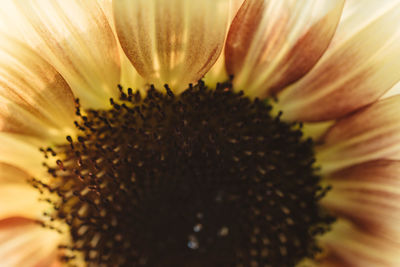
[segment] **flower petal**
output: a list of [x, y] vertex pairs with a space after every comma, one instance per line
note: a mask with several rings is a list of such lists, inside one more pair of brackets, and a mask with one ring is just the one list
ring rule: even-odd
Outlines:
[[43, 201], [39, 201], [40, 195], [39, 191], [32, 186], [28, 184], [29, 174], [18, 168], [4, 163], [0, 163], [0, 220], [11, 217], [23, 217], [35, 220], [43, 217], [42, 213], [48, 208], [48, 204]]
[[0, 183], [1, 185], [8, 184], [26, 184], [26, 182], [29, 178], [30, 177], [27, 173], [20, 169], [12, 165], [1, 162], [0, 163]]
[[[217, 61], [207, 73], [204, 78], [204, 82], [209, 86], [211, 87], [215, 87], [217, 83], [224, 82], [229, 80], [229, 76], [226, 70], [225, 65], [225, 42], [224, 44], [224, 48]], [[229, 29], [233, 20], [242, 4], [243, 4], [244, 0], [231, 0], [229, 8], [229, 22], [227, 25], [227, 34]]]
[[350, 116], [344, 118], [340, 120], [329, 129], [322, 140], [324, 145], [317, 147], [316, 155], [317, 161], [322, 168], [322, 173], [328, 173], [343, 168], [364, 162], [382, 158], [393, 159], [400, 159], [400, 114], [399, 110], [400, 104], [400, 96], [394, 96], [389, 98], [382, 100]]
[[326, 235], [321, 238], [321, 243], [325, 249], [326, 255], [324, 261], [319, 265], [333, 267], [337, 266], [360, 267], [370, 266], [379, 267], [396, 267], [400, 265], [400, 259], [399, 255], [400, 245], [398, 242], [389, 242], [364, 232], [353, 225], [343, 220], [339, 220], [339, 222], [335, 224], [332, 230]]
[[[121, 67], [121, 73], [120, 84], [126, 88], [130, 87], [137, 90], [141, 91], [141, 93], [146, 93], [145, 87], [145, 83], [142, 77], [138, 73], [130, 61], [125, 54], [119, 42], [118, 38], [116, 38], [118, 45], [118, 49], [120, 57]], [[99, 3], [103, 11], [107, 18], [109, 23], [113, 30], [115, 36], [117, 36], [113, 11], [113, 7], [112, 0], [98, 0]]]
[[[279, 105], [284, 112], [283, 118], [287, 120], [316, 121], [335, 119], [343, 116], [375, 101], [400, 80], [400, 1], [392, 1], [396, 3], [383, 11], [372, 14], [373, 20], [367, 19], [369, 23], [360, 28], [356, 26], [356, 31], [347, 31], [342, 28], [351, 23], [339, 24], [338, 32], [331, 46], [315, 67], [305, 77], [282, 93]], [[364, 10], [360, 10], [361, 14], [370, 10], [369, 6]], [[368, 12], [361, 17], [370, 16]]]
[[394, 242], [399, 242], [400, 238], [400, 230], [398, 226], [400, 219], [400, 161], [384, 160], [378, 160], [357, 165], [335, 173], [330, 176], [327, 181], [332, 187], [332, 190], [321, 200], [321, 204], [341, 218], [345, 218], [364, 231], [369, 233], [374, 236]]
[[42, 228], [40, 225], [31, 220], [19, 218], [11, 218], [9, 219], [0, 221], [0, 252], [1, 266], [30, 266], [34, 267], [47, 266], [56, 259], [58, 242], [61, 236], [56, 231]]
[[[13, 134], [4, 133], [0, 132], [0, 162], [18, 167], [32, 175], [36, 176], [41, 178], [46, 173], [46, 169], [42, 165], [43, 160], [44, 162], [44, 157], [39, 150], [39, 147], [43, 146], [43, 141], [39, 139], [35, 139], [24, 136]], [[45, 145], [49, 145], [46, 142]]]
[[364, 0], [361, 2], [358, 0], [346, 0], [340, 21], [339, 26], [337, 29], [333, 39], [330, 44], [330, 48], [341, 45], [342, 43], [350, 38], [369, 24], [397, 5], [399, 2], [399, 0]]
[[382, 96], [382, 98], [386, 98], [396, 95], [400, 94], [400, 82], [399, 82], [389, 90], [386, 94]]
[[33, 219], [38, 219], [43, 217], [43, 212], [50, 207], [43, 201], [39, 201], [40, 195], [39, 191], [27, 184], [1, 184], [0, 189], [0, 220], [11, 217], [23, 217]]
[[68, 85], [58, 72], [35, 52], [16, 40], [0, 35], [0, 131], [31, 135], [43, 138], [50, 138], [55, 135], [60, 134], [61, 130], [73, 129], [74, 107], [74, 97]]
[[120, 78], [120, 66], [117, 43], [107, 19], [96, 0], [71, 0], [67, 1], [59, 0], [28, 1], [20, 0], [13, 0], [20, 14], [12, 17], [13, 21], [6, 21], [10, 24], [15, 23], [28, 43], [39, 52], [47, 61], [51, 63], [70, 85], [75, 95], [80, 98], [84, 105], [95, 108], [107, 106], [109, 97], [118, 95], [117, 85]]
[[293, 1], [289, 0], [279, 1], [263, 0], [259, 1], [247, 0], [243, 4], [233, 22], [228, 35], [225, 53], [226, 65], [229, 74], [235, 75], [234, 85], [239, 90], [246, 90], [248, 95], [264, 97], [276, 93], [289, 84], [293, 83], [309, 71], [320, 58], [328, 46], [334, 33], [341, 14], [344, 2], [343, 0], [321, 0]]
[[147, 81], [158, 86], [168, 83], [172, 88], [178, 92], [187, 87], [188, 83], [194, 83], [204, 75], [216, 61], [222, 49], [228, 20], [229, 6], [229, 0], [208, 0], [198, 1], [176, 0], [167, 1], [161, 0], [118, 0], [113, 2], [114, 14], [118, 36], [122, 47], [136, 69]]

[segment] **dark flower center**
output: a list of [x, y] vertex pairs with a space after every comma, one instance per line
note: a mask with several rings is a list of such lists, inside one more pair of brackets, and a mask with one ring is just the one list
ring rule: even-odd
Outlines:
[[82, 252], [89, 266], [264, 266], [292, 266], [305, 257], [313, 257], [318, 250], [314, 236], [326, 231], [333, 219], [322, 211], [318, 204], [325, 190], [318, 185], [320, 178], [315, 174], [312, 140], [303, 140], [299, 125], [285, 123], [270, 114], [271, 107], [265, 102], [249, 99], [241, 93], [233, 93], [229, 83], [219, 85], [212, 91], [201, 82], [178, 95], [174, 95], [166, 85], [165, 94], [151, 87], [144, 98], [130, 89], [125, 93], [121, 90], [120, 100], [110, 100], [112, 108], [108, 110], [87, 110], [84, 115], [77, 106], [78, 121], [76, 125], [82, 134], [75, 140], [67, 136], [68, 143], [51, 150], [58, 166], [48, 170], [54, 177], [48, 185], [33, 179], [33, 184], [41, 190], [47, 190], [59, 196], [57, 201], [52, 201], [56, 210], [49, 216], [54, 220], [61, 220], [69, 225], [73, 244], [64, 246], [67, 250], [65, 259], [72, 262], [77, 251]]

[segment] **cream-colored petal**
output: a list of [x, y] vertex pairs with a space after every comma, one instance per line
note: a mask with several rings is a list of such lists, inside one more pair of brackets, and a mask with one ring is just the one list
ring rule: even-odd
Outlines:
[[385, 13], [389, 10], [396, 6], [399, 2], [399, 0], [365, 0], [361, 1], [357, 0], [346, 0], [340, 21], [339, 27], [337, 29], [333, 39], [331, 40], [330, 48], [338, 46], [342, 43], [361, 30], [377, 18]]
[[0, 183], [1, 185], [8, 184], [15, 184], [17, 185], [26, 184], [26, 181], [30, 178], [29, 174], [28, 174], [19, 168], [15, 166], [1, 162], [0, 163]]
[[36, 220], [37, 219], [43, 218], [43, 212], [49, 209], [49, 207], [47, 203], [43, 201], [39, 201], [40, 195], [39, 191], [32, 186], [26, 183], [27, 184], [1, 184], [0, 189], [0, 220], [7, 218], [14, 217], [23, 217], [32, 219]]
[[327, 178], [326, 182], [332, 186], [332, 190], [321, 200], [321, 204], [338, 216], [350, 221], [364, 231], [381, 238], [393, 242], [399, 242], [400, 238], [400, 229], [397, 224], [400, 220], [400, 161], [384, 160], [378, 160], [357, 165], [335, 173], [331, 175]]
[[25, 45], [11, 38], [0, 34], [0, 131], [37, 136], [43, 139], [54, 138], [66, 131], [74, 129], [73, 123], [74, 117], [74, 97], [67, 83], [57, 71], [34, 51]]
[[115, 30], [115, 26], [113, 12], [112, 4], [113, 0], [97, 0], [98, 3], [106, 17], [109, 23], [113, 30], [113, 31]]
[[[123, 50], [119, 42], [118, 38], [116, 38], [118, 45], [118, 49], [120, 57], [121, 65], [121, 74], [120, 83], [125, 89], [130, 87], [134, 89], [139, 90], [144, 94], [146, 90], [145, 86], [145, 82], [135, 69]], [[99, 0], [99, 3], [111, 26], [113, 30], [115, 36], [117, 36], [114, 17], [112, 0]]]
[[0, 220], [12, 217], [22, 217], [37, 220], [43, 218], [43, 212], [51, 207], [46, 202], [38, 200], [41, 196], [38, 190], [28, 183], [28, 181], [31, 177], [30, 175], [19, 168], [5, 163], [0, 163]]
[[117, 85], [120, 80], [120, 62], [116, 40], [108, 21], [101, 8], [96, 0], [71, 0], [67, 1], [61, 0], [48, 0], [36, 1], [14, 0], [17, 11], [6, 23], [15, 24], [24, 40], [42, 55], [65, 79], [71, 87], [74, 93], [86, 107], [92, 107], [96, 108], [108, 106], [109, 97], [118, 95]]
[[36, 223], [30, 220], [19, 218], [12, 218], [10, 219], [0, 221], [0, 266], [9, 267], [39, 267], [50, 266], [48, 265], [39, 265], [47, 262], [54, 262], [57, 252], [57, 247], [59, 243], [60, 235], [56, 231], [43, 228]]
[[400, 114], [399, 110], [400, 104], [400, 96], [395, 96], [380, 101], [350, 116], [341, 119], [328, 130], [323, 139], [323, 145], [317, 147], [316, 154], [317, 162], [321, 167], [323, 173], [328, 173], [343, 168], [364, 162], [382, 158], [393, 159], [400, 159]]
[[262, 0], [247, 0], [243, 4], [233, 22], [228, 35], [225, 53], [226, 65], [229, 74], [235, 75], [234, 85], [237, 90], [245, 90], [248, 95], [262, 97], [276, 93], [288, 85], [299, 79], [311, 69], [323, 54], [332, 38], [341, 14], [344, 2], [343, 0], [314, 0], [300, 1], [284, 0], [280, 1]]
[[194, 83], [204, 75], [216, 61], [222, 49], [228, 21], [229, 9], [229, 0], [208, 0], [198, 1], [176, 0], [167, 1], [161, 0], [115, 0], [113, 4], [117, 32], [122, 48], [138, 72], [145, 78], [146, 82], [154, 84], [160, 87], [167, 82], [174, 91], [179, 92], [186, 88], [189, 83]]
[[36, 177], [40, 178], [45, 175], [47, 170], [41, 165], [44, 160], [44, 156], [39, 150], [39, 148], [45, 146], [46, 148], [49, 144], [39, 139], [32, 138], [25, 136], [13, 134], [4, 133], [0, 132], [0, 162], [18, 167], [32, 175]]
[[65, 266], [64, 261], [60, 260], [59, 254], [60, 254], [58, 250], [54, 250], [53, 252], [48, 255], [44, 258], [39, 261], [34, 267], [61, 267]]
[[[338, 32], [333, 41], [334, 42], [314, 68], [301, 80], [283, 92], [280, 97], [280, 108], [284, 111], [283, 118], [287, 120], [318, 121], [336, 119], [375, 101], [400, 80], [400, 1], [396, 1], [389, 8], [371, 15], [373, 19], [365, 19], [370, 22], [352, 30], [344, 30], [343, 27], [350, 26], [349, 23], [339, 24]], [[363, 4], [364, 9], [359, 10], [363, 17], [370, 16], [363, 13], [371, 11], [369, 6]], [[357, 17], [358, 13], [352, 15]], [[367, 1], [366, 4], [372, 1]]]
[[23, 36], [21, 32], [18, 27], [19, 25], [16, 23], [14, 23], [21, 15], [18, 11], [13, 2], [13, 0], [3, 0], [1, 1], [0, 10], [0, 34], [5, 34], [9, 36], [11, 36], [15, 38], [21, 37], [22, 40]]
[[[204, 77], [204, 80], [205, 84], [211, 87], [215, 87], [217, 83], [224, 82], [228, 80], [229, 80], [229, 76], [226, 70], [225, 65], [225, 45], [224, 43], [224, 48], [218, 59], [214, 65], [212, 67], [206, 74]], [[227, 34], [229, 29], [233, 20], [242, 4], [243, 4], [244, 0], [231, 0], [229, 8], [229, 22], [227, 25]]]
[[397, 84], [392, 87], [389, 91], [382, 96], [382, 98], [386, 98], [396, 95], [400, 94], [400, 82], [397, 83]]
[[400, 242], [391, 242], [369, 234], [356, 227], [350, 223], [343, 220], [339, 220], [330, 232], [321, 238], [321, 242], [326, 254], [324, 261], [319, 266], [340, 267], [344, 266], [349, 267], [395, 267], [400, 266]]

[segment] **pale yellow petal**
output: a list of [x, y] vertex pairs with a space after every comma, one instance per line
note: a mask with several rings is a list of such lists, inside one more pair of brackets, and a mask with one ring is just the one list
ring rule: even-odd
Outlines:
[[323, 173], [328, 173], [340, 169], [364, 162], [383, 158], [390, 159], [400, 159], [400, 114], [399, 110], [400, 104], [400, 96], [395, 96], [382, 100], [364, 109], [338, 121], [329, 129], [322, 140], [323, 144], [316, 148], [316, 159]]
[[42, 177], [46, 173], [46, 169], [42, 165], [44, 158], [43, 154], [39, 150], [39, 148], [45, 146], [46, 148], [49, 144], [38, 139], [28, 137], [14, 134], [4, 133], [0, 133], [0, 162], [4, 163], [18, 167], [27, 172], [31, 175], [38, 177]]
[[349, 221], [367, 233], [380, 238], [389, 242], [399, 242], [400, 238], [400, 229], [397, 224], [400, 220], [400, 161], [386, 160], [376, 160], [351, 167], [335, 173], [326, 178], [326, 182], [332, 186], [332, 190], [321, 200], [321, 204], [336, 215]]
[[71, 87], [75, 95], [80, 98], [82, 103], [88, 107], [108, 107], [108, 97], [118, 95], [117, 86], [120, 80], [120, 62], [116, 40], [108, 21], [96, 0], [88, 0], [84, 1], [74, 0], [65, 1], [61, 0], [48, 0], [36, 1], [14, 0], [17, 12], [7, 19], [6, 23], [15, 25], [23, 39], [43, 56], [61, 74]]
[[59, 73], [49, 64], [34, 51], [25, 45], [11, 38], [0, 34], [0, 131], [16, 133], [40, 137], [43, 139], [56, 139], [66, 131], [70, 131], [74, 129], [73, 123], [75, 107], [74, 106], [74, 97], [69, 86]]
[[113, 30], [115, 30], [115, 26], [113, 12], [112, 4], [113, 0], [98, 0], [98, 2], [109, 23]]
[[0, 184], [0, 220], [7, 218], [14, 217], [22, 217], [29, 218], [35, 220], [43, 218], [43, 212], [49, 209], [49, 207], [45, 201], [39, 201], [40, 195], [39, 191], [32, 186], [26, 183], [27, 184]]
[[26, 182], [30, 177], [30, 175], [15, 166], [1, 162], [0, 163], [0, 183], [1, 185], [8, 184], [26, 184]]
[[325, 250], [326, 255], [324, 260], [320, 266], [339, 267], [368, 267], [396, 267], [400, 266], [400, 242], [389, 242], [378, 237], [369, 234], [356, 227], [350, 223], [340, 219], [333, 227], [333, 229], [326, 235], [321, 238], [321, 242]]
[[340, 46], [344, 42], [349, 39], [358, 32], [364, 28], [369, 24], [384, 14], [388, 11], [396, 6], [400, 1], [398, 0], [365, 0], [361, 1], [357, 0], [346, 0], [340, 21], [340, 23], [332, 40], [330, 45], [330, 49], [333, 47]]
[[[139, 90], [143, 93], [145, 93], [145, 82], [135, 69], [123, 50], [119, 42], [118, 38], [116, 38], [118, 45], [118, 49], [120, 57], [121, 65], [121, 74], [120, 83], [125, 89], [129, 87], [134, 89]], [[114, 17], [112, 4], [113, 0], [99, 0], [99, 3], [111, 26], [113, 30], [115, 36], [117, 36], [115, 25], [115, 21]]]
[[234, 85], [237, 90], [245, 90], [248, 95], [263, 97], [276, 93], [289, 84], [299, 79], [309, 71], [322, 55], [328, 46], [334, 33], [341, 14], [344, 2], [343, 0], [315, 0], [299, 1], [285, 0], [281, 1], [261, 0], [257, 1], [247, 0], [243, 4], [233, 22], [228, 35], [225, 53], [226, 65], [229, 74], [234, 75]]
[[37, 220], [43, 218], [43, 212], [51, 207], [46, 202], [38, 200], [41, 196], [39, 191], [27, 182], [31, 177], [29, 174], [14, 166], [0, 162], [0, 220], [13, 217], [22, 217]]
[[18, 28], [18, 24], [14, 23], [15, 19], [21, 16], [19, 12], [15, 6], [13, 2], [13, 0], [3, 0], [1, 1], [0, 10], [0, 33], [2, 34], [6, 34], [15, 38], [21, 37], [22, 40], [22, 36], [23, 37], [21, 32]]
[[[287, 120], [314, 121], [337, 119], [377, 100], [400, 80], [400, 2], [396, 0], [394, 4], [382, 11], [370, 14], [373, 19], [366, 19], [369, 23], [361, 23], [362, 27], [351, 30], [342, 29], [350, 23], [340, 24], [333, 43], [318, 63], [305, 77], [282, 93], [279, 104], [283, 112], [283, 118]], [[363, 3], [360, 7], [359, 13], [362, 18], [369, 16], [371, 7]], [[354, 17], [359, 17], [356, 13]]]
[[[211, 87], [215, 87], [217, 83], [224, 82], [229, 80], [229, 76], [226, 70], [225, 65], [225, 45], [224, 43], [224, 48], [217, 61], [207, 73], [204, 78], [204, 82], [209, 86]], [[233, 20], [242, 4], [243, 4], [244, 0], [231, 0], [229, 8], [229, 22], [227, 26], [227, 30], [231, 26], [232, 20]]]
[[382, 96], [382, 98], [386, 98], [396, 95], [400, 94], [400, 82], [399, 82], [391, 88], [386, 94]]
[[56, 259], [57, 249], [58, 243], [59, 245], [60, 236], [56, 231], [42, 228], [41, 226], [31, 220], [16, 218], [9, 219], [0, 221], [0, 266], [9, 267], [41, 267], [50, 266], [48, 264]]
[[189, 83], [196, 83], [211, 67], [217, 59], [222, 49], [228, 21], [229, 9], [229, 0], [209, 0], [197, 1], [175, 0], [168, 1], [160, 0], [139, 0], [135, 1], [125, 0], [118, 0], [113, 2], [114, 14], [118, 36], [122, 47], [137, 71], [144, 77], [146, 81], [160, 87], [168, 83], [173, 90], [179, 92], [187, 87]]

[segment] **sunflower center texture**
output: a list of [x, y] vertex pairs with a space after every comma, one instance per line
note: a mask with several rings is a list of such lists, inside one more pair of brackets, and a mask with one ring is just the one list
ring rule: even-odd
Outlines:
[[321, 210], [317, 202], [325, 192], [319, 185], [319, 178], [312, 167], [314, 160], [312, 140], [302, 140], [302, 133], [298, 125], [285, 123], [270, 114], [271, 107], [264, 101], [251, 100], [240, 93], [234, 93], [229, 83], [220, 84], [212, 91], [201, 82], [176, 96], [167, 86], [161, 91], [151, 87], [144, 98], [130, 89], [125, 93], [120, 86], [121, 95], [119, 100], [110, 100], [112, 107], [108, 110], [80, 110], [77, 106], [77, 126], [82, 134], [74, 140], [69, 136], [65, 145], [60, 145], [52, 152], [58, 166], [48, 168], [54, 178], [48, 185], [34, 180], [36, 186], [58, 195], [58, 201], [53, 201], [55, 212], [49, 215], [53, 220], [66, 222], [69, 226], [73, 244], [63, 246], [67, 251], [64, 260], [73, 261], [74, 253], [81, 252], [89, 266], [273, 266], [292, 266], [304, 258], [314, 256], [318, 251], [315, 236], [326, 231], [332, 219]]

